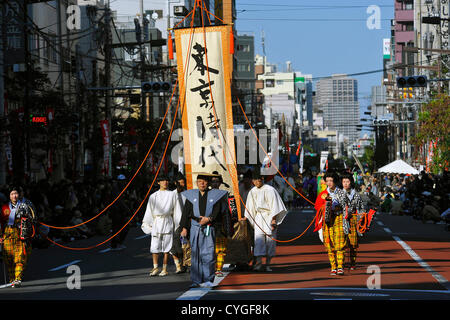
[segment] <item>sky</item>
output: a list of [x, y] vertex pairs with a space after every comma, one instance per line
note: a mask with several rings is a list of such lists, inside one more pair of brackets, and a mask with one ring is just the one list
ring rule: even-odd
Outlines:
[[[265, 35], [265, 50], [268, 62], [279, 65], [279, 71], [284, 71], [286, 62], [290, 60], [294, 71], [310, 74], [316, 79], [338, 73], [351, 74], [379, 70], [383, 68], [382, 62], [383, 56], [383, 38], [390, 38], [390, 21], [394, 15], [394, 0], [369, 1], [363, 0], [280, 0], [276, 1], [262, 0], [236, 0], [237, 19], [235, 23], [238, 34], [248, 33], [255, 35], [255, 54], [262, 54], [261, 35], [263, 30]], [[358, 81], [359, 101], [363, 112], [370, 103], [371, 86], [380, 85], [382, 80], [382, 71], [365, 75], [352, 76]], [[139, 12], [139, 0], [111, 0], [111, 8], [121, 14], [134, 15]], [[371, 29], [367, 26], [367, 21], [374, 23], [374, 11], [367, 9], [372, 6], [376, 6], [380, 13], [380, 24]], [[156, 0], [144, 0], [144, 10], [148, 9], [151, 2]]]

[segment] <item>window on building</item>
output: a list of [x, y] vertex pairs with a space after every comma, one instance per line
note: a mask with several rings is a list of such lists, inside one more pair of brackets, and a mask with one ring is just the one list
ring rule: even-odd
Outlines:
[[242, 63], [238, 64], [238, 71], [245, 72], [249, 72], [250, 70], [250, 64], [246, 63]]
[[276, 80], [276, 85], [284, 85], [284, 80]]
[[265, 82], [265, 87], [273, 87], [275, 86], [275, 82], [274, 79], [266, 79]]
[[246, 44], [242, 44], [244, 45], [238, 45], [238, 50], [244, 52], [250, 52], [250, 45]]

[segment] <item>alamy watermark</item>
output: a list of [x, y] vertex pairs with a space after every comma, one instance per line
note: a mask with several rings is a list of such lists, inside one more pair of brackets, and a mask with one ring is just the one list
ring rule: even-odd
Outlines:
[[69, 290], [77, 289], [81, 289], [81, 270], [79, 266], [77, 265], [71, 265], [67, 268], [66, 273], [71, 275], [67, 278], [66, 285]]
[[[255, 132], [251, 129], [225, 130], [226, 133], [231, 130], [230, 134], [225, 133], [223, 136], [221, 131], [219, 134], [215, 128], [206, 131], [196, 130], [197, 141], [211, 141], [211, 144], [191, 144], [193, 158], [189, 160], [184, 159], [184, 164], [190, 164], [204, 166], [216, 164], [225, 157], [225, 163], [222, 165], [252, 165], [262, 163], [261, 174], [268, 175], [273, 175], [277, 173], [279, 162], [279, 137], [278, 130], [259, 129]], [[181, 128], [173, 131], [171, 141], [181, 141], [171, 149], [170, 156], [170, 160], [176, 165], [180, 164], [179, 158], [183, 151], [183, 144], [182, 137], [189, 137], [190, 131]], [[231, 154], [229, 146], [225, 144], [224, 136], [227, 137], [233, 136], [235, 140], [235, 159]]]
[[66, 24], [68, 29], [71, 30], [80, 30], [81, 28], [81, 6], [88, 6], [86, 5], [96, 6], [97, 4], [97, 0], [78, 0], [76, 5], [71, 5], [67, 7], [67, 11], [66, 12], [68, 16], [67, 19]]
[[369, 30], [380, 29], [381, 29], [381, 10], [379, 6], [375, 5], [371, 5], [366, 9], [366, 13], [371, 16], [369, 16], [366, 21], [366, 25]]
[[381, 270], [379, 266], [375, 265], [370, 265], [367, 269], [367, 274], [371, 274], [368, 278], [366, 282], [367, 288], [370, 289], [381, 289]]

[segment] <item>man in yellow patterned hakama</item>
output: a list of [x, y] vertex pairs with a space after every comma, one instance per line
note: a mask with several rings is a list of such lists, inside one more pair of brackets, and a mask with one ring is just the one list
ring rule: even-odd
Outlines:
[[[13, 287], [20, 287], [23, 279], [23, 275], [27, 264], [28, 259], [31, 253], [31, 244], [30, 231], [33, 236], [35, 231], [33, 227], [27, 229], [22, 219], [35, 219], [34, 208], [32, 204], [29, 200], [21, 198], [23, 196], [21, 187], [14, 187], [10, 189], [10, 202], [2, 207], [0, 216], [1, 228], [0, 241], [3, 245], [2, 252], [8, 273], [9, 277], [9, 281]], [[26, 216], [25, 212], [33, 214], [33, 217]]]

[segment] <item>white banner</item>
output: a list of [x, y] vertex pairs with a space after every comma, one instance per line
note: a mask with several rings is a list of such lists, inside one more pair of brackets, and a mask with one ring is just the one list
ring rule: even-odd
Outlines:
[[326, 162], [328, 157], [329, 153], [328, 151], [323, 151], [321, 152], [320, 165], [320, 170], [322, 173], [325, 169]]
[[304, 149], [302, 146], [299, 160], [299, 168], [300, 166], [299, 172], [301, 173], [303, 172], [304, 160]]
[[238, 190], [234, 142], [233, 122], [231, 108], [230, 67], [228, 38], [229, 26], [195, 28], [191, 35], [190, 29], [181, 29], [175, 31], [177, 49], [177, 60], [183, 62], [178, 64], [178, 73], [180, 81], [180, 95], [182, 103], [183, 123], [184, 159], [186, 166], [186, 175], [189, 188], [196, 180], [197, 174], [201, 172], [211, 173], [215, 171], [222, 175], [224, 184], [220, 189], [225, 189], [233, 194], [237, 194]]

